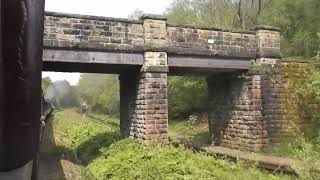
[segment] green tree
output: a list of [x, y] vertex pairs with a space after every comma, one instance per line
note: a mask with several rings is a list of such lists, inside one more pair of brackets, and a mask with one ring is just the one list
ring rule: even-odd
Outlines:
[[169, 115], [171, 119], [177, 119], [184, 118], [194, 113], [199, 113], [204, 111], [206, 107], [207, 103], [207, 85], [204, 77], [184, 77], [176, 76], [174, 77], [170, 77], [168, 83], [168, 93], [169, 111]]
[[246, 30], [256, 25], [263, 24], [281, 27], [281, 45], [283, 56], [299, 56], [312, 57], [316, 55], [317, 48], [320, 42], [316, 34], [320, 32], [320, 16], [318, 15], [320, 7], [320, 1], [318, 0], [263, 0], [174, 0], [173, 2], [166, 12], [169, 21], [179, 24], [187, 24], [211, 26], [224, 28], [241, 29]]
[[259, 23], [260, 18], [270, 7], [272, 0], [174, 0], [170, 7], [167, 11], [166, 14], [169, 20], [176, 23], [181, 24], [191, 24], [198, 25], [213, 26], [223, 28], [243, 29], [247, 29]]
[[320, 15], [319, 17], [320, 1], [318, 0], [293, 0], [289, 1], [283, 0], [273, 2], [273, 15], [268, 18], [265, 18], [265, 22], [266, 21], [281, 28], [282, 42], [282, 51], [285, 56], [299, 56], [312, 57], [316, 55], [316, 51], [320, 43], [319, 39], [316, 34], [320, 32]]
[[119, 92], [119, 84], [118, 75], [92, 74], [82, 74], [80, 78], [78, 86], [76, 87], [77, 91], [80, 96], [81, 100], [86, 101], [93, 111], [100, 113], [112, 115], [117, 115], [119, 112], [120, 101]]

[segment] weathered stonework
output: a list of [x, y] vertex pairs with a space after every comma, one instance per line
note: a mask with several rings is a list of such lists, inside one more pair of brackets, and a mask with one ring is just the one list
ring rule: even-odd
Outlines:
[[[68, 14], [64, 14], [48, 12], [45, 18], [45, 23], [44, 42], [45, 48], [66, 48], [88, 50], [111, 51], [143, 52], [146, 51], [164, 51], [171, 54], [202, 55], [217, 57], [227, 57], [252, 59], [256, 58], [256, 50], [257, 44], [256, 35], [256, 31], [234, 31], [215, 28], [185, 25], [177, 25], [167, 22], [165, 17], [157, 15], [143, 15], [140, 20], [134, 20], [114, 18]], [[279, 44], [274, 36], [274, 41], [272, 46]], [[272, 48], [267, 47], [272, 52]], [[267, 30], [261, 30], [262, 33]], [[275, 55], [279, 52], [274, 52]]]
[[123, 19], [89, 16], [76, 15], [52, 13], [47, 12], [45, 17], [44, 40], [44, 47], [68, 48], [75, 49], [117, 50], [142, 50], [144, 46], [144, 30], [142, 21]]
[[276, 28], [268, 26], [257, 26], [252, 29], [256, 31], [256, 43], [257, 45], [256, 50], [257, 54], [257, 58], [271, 58], [280, 59], [280, 30]]
[[[219, 56], [239, 57], [246, 58], [255, 58], [256, 44], [256, 39], [254, 32], [226, 32], [218, 29], [212, 28], [211, 29], [188, 26], [178, 26], [170, 24], [168, 26], [169, 44], [173, 53], [183, 53], [204, 55]], [[188, 49], [188, 52], [185, 50]]]
[[168, 111], [167, 88], [167, 74], [168, 70], [167, 65], [167, 54], [164, 52], [145, 52], [145, 62], [140, 72], [136, 71], [132, 73], [125, 73], [120, 76], [121, 85], [120, 89], [122, 101], [121, 102], [121, 130], [124, 135], [129, 135], [133, 137], [145, 140], [166, 139], [168, 131]]
[[209, 128], [214, 144], [226, 147], [235, 148], [239, 148], [248, 150], [259, 151], [264, 143], [262, 136], [267, 132], [263, 129], [262, 118], [261, 79], [261, 75], [253, 73], [247, 75], [249, 80], [239, 78], [240, 73], [236, 74], [234, 73], [218, 74], [220, 75], [211, 76], [207, 79], [208, 85], [209, 109]]
[[[284, 117], [281, 107], [284, 97], [279, 68], [280, 50], [280, 38], [279, 29], [267, 26], [257, 26], [251, 31], [236, 31], [207, 27], [184, 25], [177, 25], [167, 22], [165, 17], [157, 15], [144, 15], [138, 20], [121, 19], [67, 14], [47, 13], [45, 19], [45, 33], [44, 42], [48, 67], [65, 66], [64, 62], [71, 66], [86, 64], [103, 69], [101, 65], [107, 65], [111, 67], [108, 72], [120, 73], [121, 115], [121, 132], [125, 135], [147, 140], [167, 138], [168, 124], [167, 77], [171, 70], [178, 72], [184, 71], [197, 72], [203, 70], [210, 72], [218, 69], [220, 73], [208, 76], [208, 83], [210, 102], [210, 131], [216, 144], [236, 148], [244, 148], [257, 151], [270, 144], [279, 143], [279, 137], [285, 124]], [[237, 72], [247, 71], [248, 79], [239, 79]], [[255, 61], [254, 66], [250, 67], [250, 61]], [[83, 51], [88, 53], [78, 53]]]
[[311, 73], [312, 65], [307, 62], [291, 61], [281, 61], [280, 71], [282, 78], [281, 84], [283, 85], [284, 89], [282, 96], [284, 97], [281, 109], [283, 110], [285, 123], [282, 127], [280, 131], [281, 137], [285, 138], [294, 136], [295, 128], [300, 128], [305, 134], [310, 134], [314, 127], [311, 127], [311, 123], [312, 117], [315, 113], [319, 111], [320, 105], [316, 103], [312, 97], [305, 96], [299, 95], [298, 91], [302, 84], [308, 77]]
[[255, 50], [256, 57], [250, 70], [245, 75], [245, 80], [239, 80], [238, 74], [220, 74], [221, 77], [208, 77], [208, 85], [210, 105], [209, 105], [211, 112], [209, 115], [210, 127], [212, 138], [215, 144], [233, 148], [240, 148], [255, 151], [259, 151], [264, 148], [280, 142], [281, 129], [286, 122], [284, 120], [284, 114], [281, 107], [284, 99], [283, 94], [284, 89], [281, 82], [280, 65], [280, 54], [279, 32], [273, 29], [261, 27], [257, 27], [255, 40], [257, 41]]
[[263, 124], [264, 128], [268, 133], [262, 138], [266, 141], [267, 145], [271, 145], [275, 144], [280, 143], [280, 129], [285, 123], [283, 115], [283, 110], [281, 109], [281, 105], [283, 101], [283, 94], [284, 88], [281, 82], [281, 77], [279, 69], [280, 65], [280, 59], [269, 59], [261, 58], [257, 60], [260, 66], [261, 70], [261, 88], [262, 104]]
[[140, 18], [143, 20], [144, 33], [145, 41], [145, 45], [149, 48], [153, 49], [154, 48], [163, 47], [167, 46], [167, 25], [166, 18], [158, 15], [157, 16], [153, 15], [145, 15]]

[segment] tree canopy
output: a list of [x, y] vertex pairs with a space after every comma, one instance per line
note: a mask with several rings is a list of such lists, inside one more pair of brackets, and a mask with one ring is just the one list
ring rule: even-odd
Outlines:
[[261, 24], [276, 26], [281, 27], [281, 36], [282, 52], [284, 56], [299, 56], [312, 57], [316, 55], [316, 51], [319, 45], [319, 39], [316, 34], [320, 32], [320, 16], [318, 15], [320, 7], [320, 0], [289, 0], [291, 1], [283, 0], [174, 0], [165, 13], [170, 21], [180, 24], [187, 24], [213, 26], [223, 28], [241, 29], [246, 30], [256, 25]]

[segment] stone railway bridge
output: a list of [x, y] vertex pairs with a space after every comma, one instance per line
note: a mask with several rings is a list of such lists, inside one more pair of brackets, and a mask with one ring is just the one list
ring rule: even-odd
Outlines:
[[45, 16], [43, 64], [43, 71], [106, 73], [120, 74], [120, 106], [121, 132], [125, 135], [145, 140], [166, 139], [168, 131], [168, 114], [167, 77], [171, 75], [207, 75], [209, 102], [208, 108], [209, 114], [209, 130], [215, 144], [226, 147], [235, 148], [239, 147], [254, 151], [258, 151], [271, 144], [279, 142], [280, 135], [289, 132], [283, 126], [284, 122], [281, 106], [283, 89], [279, 80], [281, 78], [279, 70], [280, 62], [280, 35], [278, 27], [258, 26], [249, 31], [236, 31], [207, 27], [201, 27], [189, 25], [178, 25], [167, 22], [165, 17], [158, 15], [144, 15], [138, 20], [123, 19], [47, 12]]

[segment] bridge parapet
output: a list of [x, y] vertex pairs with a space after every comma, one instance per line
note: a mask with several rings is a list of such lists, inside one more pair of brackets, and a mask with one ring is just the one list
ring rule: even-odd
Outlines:
[[215, 28], [186, 25], [180, 25], [168, 24], [169, 46], [173, 47], [173, 53], [184, 54], [207, 55], [211, 56], [228, 57], [251, 58], [255, 58], [256, 45], [255, 32], [253, 31], [236, 31], [226, 30]]
[[44, 34], [44, 44], [45, 48], [73, 49], [111, 51], [119, 50], [124, 51], [142, 51], [144, 46], [144, 33], [143, 22], [139, 20], [132, 20], [126, 19], [91, 16], [68, 14], [60, 13], [46, 12]]
[[235, 58], [251, 60], [259, 57], [280, 58], [280, 39], [278, 29], [273, 27], [265, 26], [258, 26], [249, 31], [237, 31], [208, 27], [188, 25], [178, 25], [167, 22], [166, 17], [159, 15], [144, 15], [138, 20], [81, 15], [47, 12], [45, 19], [44, 46], [48, 49], [74, 49], [104, 51], [116, 51], [139, 52], [151, 51], [166, 52], [170, 54], [188, 55]]

